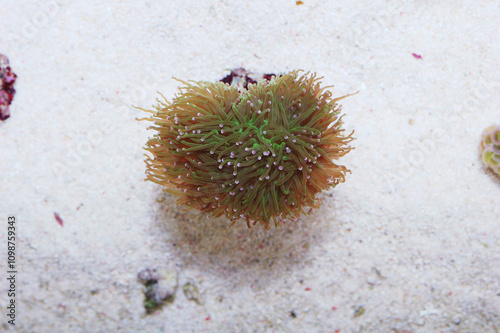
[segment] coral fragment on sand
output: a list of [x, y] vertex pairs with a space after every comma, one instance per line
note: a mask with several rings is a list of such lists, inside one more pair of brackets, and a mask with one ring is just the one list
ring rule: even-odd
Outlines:
[[481, 144], [480, 148], [483, 162], [493, 170], [496, 174], [500, 176], [500, 126], [490, 126], [483, 132], [482, 137]]
[[146, 119], [154, 123], [150, 128], [157, 132], [147, 143], [145, 148], [150, 154], [147, 158], [147, 180], [163, 185], [166, 191], [180, 197], [177, 202], [207, 213], [213, 217], [226, 216], [233, 221], [244, 219], [248, 225], [260, 223], [269, 229], [272, 220], [277, 227], [284, 220], [294, 220], [305, 213], [305, 207], [315, 207], [319, 205], [316, 195], [323, 190], [344, 182], [346, 173], [351, 171], [335, 161], [353, 149], [347, 144], [353, 140], [352, 133], [346, 136], [342, 127], [341, 106], [336, 103], [347, 96], [332, 98], [332, 93], [320, 84], [321, 79], [312, 74], [293, 71], [286, 74], [248, 84], [246, 88], [219, 82], [186, 82], [171, 102], [159, 100], [153, 111], [144, 110], [154, 115]]
[[138, 279], [144, 286], [144, 296], [145, 294], [144, 306], [147, 314], [150, 314], [161, 308], [165, 304], [174, 302], [176, 293], [178, 286], [178, 279], [177, 272], [171, 269], [159, 268], [158, 270], [147, 268], [138, 273]]
[[15, 92], [14, 86], [17, 76], [16, 74], [12, 72], [11, 68], [9, 65], [9, 61], [7, 57], [1, 54], [0, 55], [0, 120], [5, 120], [10, 117], [10, 112], [9, 107], [13, 100]]

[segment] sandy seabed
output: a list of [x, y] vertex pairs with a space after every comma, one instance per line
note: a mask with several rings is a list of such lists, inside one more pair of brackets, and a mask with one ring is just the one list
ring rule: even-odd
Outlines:
[[[16, 326], [11, 326], [3, 313], [0, 331], [37, 332], [482, 332], [500, 332], [500, 179], [482, 164], [479, 154], [480, 135], [486, 127], [500, 123], [500, 6], [497, 1], [304, 1], [301, 5], [293, 1], [106, 1], [2, 1], [0, 15], [0, 53], [7, 55], [18, 78], [10, 118], [0, 124], [0, 237], [5, 258], [1, 259], [0, 305], [9, 303], [7, 281], [7, 219], [12, 213], [17, 218]], [[145, 181], [144, 145], [151, 132], [134, 118], [144, 115], [131, 105], [149, 108], [161, 92], [170, 99], [180, 84], [171, 78], [216, 81], [238, 66], [259, 72], [284, 72], [298, 68], [319, 73], [336, 97], [358, 91], [357, 95], [342, 101], [347, 131], [355, 130], [355, 149], [341, 160], [352, 172], [345, 183], [320, 195], [322, 206], [294, 223], [275, 229], [247, 228], [243, 222], [230, 228], [226, 219], [209, 220], [197, 211], [186, 212], [156, 185]], [[174, 300], [146, 315], [143, 286], [137, 275], [148, 268], [164, 273], [164, 282], [174, 293]]]

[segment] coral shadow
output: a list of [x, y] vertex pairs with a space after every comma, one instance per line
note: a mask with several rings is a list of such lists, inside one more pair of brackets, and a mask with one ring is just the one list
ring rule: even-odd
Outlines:
[[321, 250], [323, 243], [334, 241], [338, 234], [338, 226], [333, 219], [335, 206], [331, 191], [320, 195], [321, 204], [320, 208], [314, 209], [309, 215], [301, 217], [293, 223], [289, 222], [277, 228], [273, 226], [269, 231], [258, 225], [249, 230], [243, 220], [230, 227], [230, 221], [224, 218], [208, 219], [205, 214], [195, 210], [184, 211], [182, 206], [177, 206], [175, 202], [176, 198], [169, 194], [161, 193], [157, 200], [160, 206], [157, 216], [157, 227], [166, 235], [166, 239], [178, 259], [181, 266], [195, 266], [202, 271], [229, 280], [257, 285], [265, 285], [269, 280], [293, 275], [295, 271], [300, 269], [309, 264], [315, 259], [315, 253]]

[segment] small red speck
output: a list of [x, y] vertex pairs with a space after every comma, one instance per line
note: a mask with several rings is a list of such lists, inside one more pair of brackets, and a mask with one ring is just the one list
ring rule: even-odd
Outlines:
[[450, 297], [452, 294], [451, 290], [448, 294]]
[[339, 333], [340, 331], [340, 329], [336, 329], [335, 332], [335, 333]]
[[333, 311], [337, 310], [337, 307], [333, 306], [332, 309]]
[[312, 289], [308, 287], [304, 289], [306, 290], [304, 291], [310, 291]]
[[208, 321], [212, 319], [210, 317], [206, 317], [205, 320]]
[[265, 248], [264, 247], [261, 243], [259, 246], [259, 249]]
[[54, 216], [56, 220], [61, 227], [63, 227], [63, 221], [61, 217], [60, 217], [58, 213], [54, 212]]
[[412, 53], [413, 57], [417, 58], [418, 59], [422, 59], [422, 56], [415, 53]]

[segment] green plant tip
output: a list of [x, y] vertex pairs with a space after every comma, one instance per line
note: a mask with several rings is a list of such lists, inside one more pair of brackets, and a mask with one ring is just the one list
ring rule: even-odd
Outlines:
[[480, 148], [481, 150], [482, 159], [486, 166], [489, 166], [496, 174], [500, 176], [500, 126], [491, 126], [484, 130], [482, 135], [481, 146]]
[[259, 223], [270, 229], [272, 220], [277, 227], [282, 221], [296, 219], [305, 212], [305, 207], [318, 207], [316, 195], [323, 190], [344, 182], [346, 173], [350, 171], [344, 166], [337, 164], [337, 159], [348, 153], [352, 148], [347, 144], [353, 140], [352, 133], [346, 136], [342, 127], [341, 106], [336, 103], [347, 96], [332, 98], [332, 93], [322, 86], [315, 74], [293, 71], [268, 80], [262, 80], [243, 89], [220, 82], [185, 82], [171, 103], [163, 99], [150, 111], [153, 115], [146, 119], [153, 123], [151, 127], [156, 133], [148, 141], [145, 148], [148, 152], [146, 178], [165, 187], [165, 191], [180, 197], [177, 203], [208, 213], [209, 217], [226, 216], [234, 222], [243, 218], [249, 227]]

